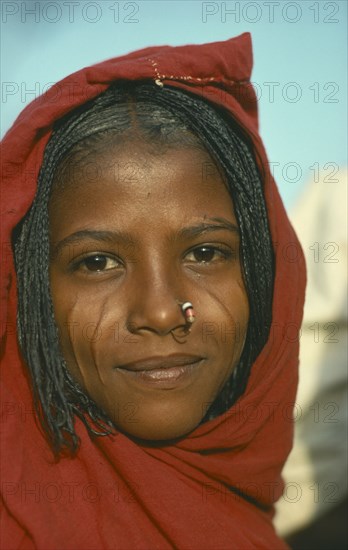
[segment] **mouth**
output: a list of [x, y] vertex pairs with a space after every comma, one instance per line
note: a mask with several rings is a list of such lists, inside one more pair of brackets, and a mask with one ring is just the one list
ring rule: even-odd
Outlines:
[[194, 355], [172, 354], [174, 355], [149, 357], [140, 360], [116, 366], [115, 369], [127, 378], [139, 383], [165, 389], [172, 389], [178, 386], [192, 381], [193, 375], [197, 373], [201, 364], [205, 359], [200, 356]]
[[174, 354], [166, 356], [155, 356], [124, 364], [118, 365], [116, 368], [137, 372], [140, 371], [148, 371], [164, 369], [169, 369], [186, 366], [192, 365], [202, 360], [203, 357], [194, 355], [182, 354]]

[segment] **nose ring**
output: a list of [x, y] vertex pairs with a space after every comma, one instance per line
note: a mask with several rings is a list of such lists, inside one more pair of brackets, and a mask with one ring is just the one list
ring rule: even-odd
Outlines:
[[192, 303], [190, 302], [183, 302], [185, 303], [181, 304], [181, 309], [183, 314], [185, 318], [187, 323], [192, 324], [194, 323], [195, 319], [195, 314]]

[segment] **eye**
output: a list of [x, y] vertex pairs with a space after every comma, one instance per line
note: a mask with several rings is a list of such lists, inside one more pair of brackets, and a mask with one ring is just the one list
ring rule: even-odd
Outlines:
[[101, 272], [106, 271], [120, 267], [121, 263], [114, 258], [101, 254], [94, 254], [83, 259], [79, 261], [76, 267], [77, 269], [80, 268], [92, 272]]
[[193, 263], [205, 264], [218, 262], [223, 261], [232, 257], [233, 253], [230, 249], [219, 247], [206, 245], [198, 247], [190, 251], [186, 256], [186, 260]]

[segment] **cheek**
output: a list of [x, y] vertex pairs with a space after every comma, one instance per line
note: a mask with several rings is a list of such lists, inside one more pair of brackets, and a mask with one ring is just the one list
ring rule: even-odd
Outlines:
[[79, 383], [88, 390], [96, 378], [99, 383], [103, 383], [97, 366], [105, 337], [108, 333], [112, 339], [116, 332], [116, 323], [107, 318], [106, 307], [106, 299], [102, 297], [91, 297], [90, 293], [76, 292], [65, 285], [57, 284], [53, 275], [51, 279], [51, 286], [55, 318], [58, 329], [62, 353], [68, 365], [70, 372]]
[[249, 304], [247, 295], [242, 278], [231, 283], [223, 284], [209, 290], [206, 297], [207, 301], [211, 301], [210, 312], [206, 314], [209, 321], [203, 323], [202, 328], [202, 339], [203, 345], [207, 345], [212, 349], [216, 350], [215, 371], [211, 379], [207, 381], [206, 389], [208, 395], [210, 386], [210, 395], [209, 404], [212, 404], [231, 376], [240, 359], [245, 343], [249, 320]]
[[205, 288], [204, 298], [200, 302], [203, 311], [204, 319], [202, 330], [203, 342], [210, 338], [214, 338], [225, 360], [229, 358], [229, 362], [239, 358], [242, 351], [246, 335], [249, 319], [249, 302], [242, 276], [241, 275], [232, 279], [228, 277], [224, 280], [220, 280], [218, 285], [210, 285]]
[[243, 347], [246, 332], [249, 320], [249, 303], [248, 298], [243, 281], [235, 281], [231, 290], [226, 289], [225, 293], [219, 297], [221, 306], [224, 310], [226, 318], [232, 329], [231, 335], [235, 337], [236, 344], [241, 343], [241, 347]]

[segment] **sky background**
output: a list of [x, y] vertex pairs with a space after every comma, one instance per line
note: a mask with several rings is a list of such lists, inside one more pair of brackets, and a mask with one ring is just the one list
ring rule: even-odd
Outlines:
[[210, 42], [228, 39], [247, 31], [252, 33], [254, 56], [254, 69], [252, 78], [259, 96], [260, 129], [274, 173], [286, 206], [290, 209], [299, 198], [305, 183], [317, 178], [319, 169], [326, 177], [327, 190], [333, 185], [347, 163], [347, 97], [347, 2], [343, 1], [250, 1], [203, 2], [199, 0], [145, 0], [133, 2], [98, 1], [1, 1], [1, 136], [5, 133], [24, 106], [58, 80], [85, 66], [147, 46], [159, 44], [175, 45]]

